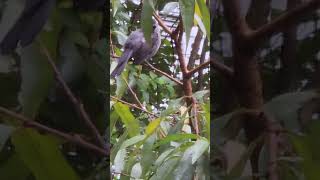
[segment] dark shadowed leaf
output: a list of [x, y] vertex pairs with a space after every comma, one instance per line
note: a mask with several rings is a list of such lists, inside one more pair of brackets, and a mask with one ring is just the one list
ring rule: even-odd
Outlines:
[[45, 136], [38, 133], [30, 129], [20, 129], [14, 133], [12, 137], [12, 141], [19, 156], [26, 165], [33, 173], [37, 180], [55, 180], [60, 179], [71, 180], [75, 180], [79, 179], [76, 174], [72, 168], [65, 159], [60, 150], [59, 145], [56, 139], [50, 136]]

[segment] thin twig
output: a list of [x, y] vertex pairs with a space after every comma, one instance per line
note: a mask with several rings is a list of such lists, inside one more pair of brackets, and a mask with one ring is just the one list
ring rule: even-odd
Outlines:
[[133, 96], [135, 100], [139, 106], [140, 108], [145, 109], [144, 107], [138, 98], [136, 94], [132, 89], [125, 78], [123, 78], [123, 79], [127, 86], [130, 92]]
[[158, 69], [153, 66], [148, 62], [144, 63], [149, 67], [157, 72], [162, 75], [165, 76], [176, 83], [180, 85], [182, 85], [184, 84], [177, 79], [162, 71]]
[[89, 116], [84, 108], [83, 104], [79, 101], [77, 99], [73, 94], [72, 92], [64, 80], [62, 76], [51, 57], [46, 47], [42, 46], [44, 52], [47, 57], [48, 62], [49, 62], [53, 69], [54, 70], [55, 76], [58, 81], [61, 85], [63, 89], [72, 103], [73, 103], [75, 109], [77, 109], [81, 118], [83, 119], [86, 125], [90, 130], [93, 135], [95, 136], [95, 140], [98, 142], [101, 147], [105, 147], [106, 146], [104, 141], [102, 137], [99, 132], [95, 126], [92, 122]]
[[146, 109], [141, 108], [135, 104], [130, 103], [122, 100], [114, 96], [110, 96], [111, 98], [122, 103], [134, 108], [140, 110], [156, 117], [160, 117], [159, 116], [151, 112], [146, 110]]
[[84, 140], [79, 136], [73, 136], [69, 134], [63, 132], [46, 126], [41, 124], [26, 117], [22, 115], [7, 109], [3, 107], [0, 107], [0, 112], [4, 114], [14, 118], [22, 122], [29, 127], [33, 127], [39, 130], [41, 130], [49, 133], [62, 138], [74, 144], [76, 144], [82, 147], [93, 151], [98, 153], [99, 154], [104, 156], [108, 156], [110, 151], [110, 150], [107, 146], [106, 149], [103, 149], [99, 147]]
[[205, 68], [207, 68], [207, 66], [209, 66], [211, 62], [209, 61], [206, 62], [202, 64], [200, 64], [200, 65], [193, 69], [188, 72], [188, 76], [191, 76], [195, 73]]

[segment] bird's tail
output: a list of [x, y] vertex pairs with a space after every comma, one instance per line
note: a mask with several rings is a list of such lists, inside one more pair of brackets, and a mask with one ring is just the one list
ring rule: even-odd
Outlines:
[[131, 50], [125, 50], [121, 57], [118, 59], [118, 63], [116, 67], [111, 74], [111, 78], [112, 76], [113, 78], [121, 74], [125, 67], [128, 61], [132, 55], [133, 51]]

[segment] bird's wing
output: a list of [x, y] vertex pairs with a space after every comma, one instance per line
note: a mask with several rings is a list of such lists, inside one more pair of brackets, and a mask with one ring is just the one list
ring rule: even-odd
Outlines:
[[140, 49], [141, 47], [145, 42], [144, 36], [142, 31], [143, 30], [139, 29], [135, 31], [134, 31], [131, 33], [126, 41], [125, 45], [124, 46], [125, 49], [132, 49], [133, 51], [133, 53]]

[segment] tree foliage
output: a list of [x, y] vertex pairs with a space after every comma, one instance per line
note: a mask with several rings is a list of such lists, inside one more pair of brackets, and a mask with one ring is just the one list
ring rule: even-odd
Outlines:
[[[208, 38], [210, 23], [208, 7], [205, 0], [183, 0], [177, 1], [145, 0], [143, 1], [129, 1], [122, 3], [111, 1], [112, 11], [110, 51], [111, 57], [111, 72], [116, 63], [117, 57], [121, 56], [121, 50], [128, 34], [133, 30], [140, 27], [143, 29], [145, 36], [151, 32], [148, 25], [153, 14], [159, 11], [155, 18], [163, 22], [165, 26], [160, 23], [162, 30], [162, 41], [160, 49], [156, 56], [141, 66], [137, 66], [130, 63], [126, 66], [126, 70], [114, 80], [110, 80], [111, 87], [110, 94], [111, 113], [110, 126], [112, 149], [110, 160], [112, 165], [111, 169], [114, 179], [128, 179], [132, 178], [141, 179], [192, 179], [196, 177], [202, 179], [209, 179], [209, 161], [210, 125], [209, 77], [208, 64], [203, 61], [209, 58], [204, 54], [208, 52]], [[187, 74], [185, 70], [191, 71], [200, 65], [204, 66], [193, 73]], [[183, 34], [184, 41], [179, 40], [178, 34]], [[191, 46], [192, 43], [194, 47], [186, 49], [187, 45]], [[188, 91], [186, 85], [192, 85]], [[183, 26], [179, 26], [179, 22], [183, 22]], [[193, 27], [199, 31], [192, 31]], [[199, 37], [195, 38], [197, 32]], [[174, 35], [174, 31], [179, 33]]]

